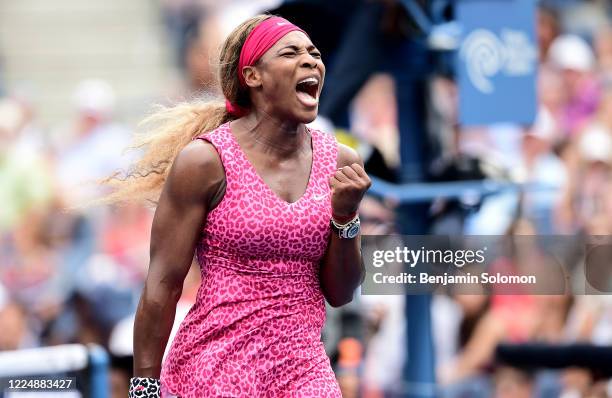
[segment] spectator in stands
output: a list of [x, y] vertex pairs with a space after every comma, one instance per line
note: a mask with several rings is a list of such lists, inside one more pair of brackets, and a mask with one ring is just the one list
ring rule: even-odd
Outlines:
[[162, 0], [160, 3], [163, 19], [169, 35], [171, 46], [174, 51], [174, 58], [177, 65], [183, 70], [187, 70], [189, 67], [187, 61], [191, 38], [198, 36], [198, 27], [205, 14], [206, 9], [202, 0]]
[[540, 5], [538, 9], [538, 13], [536, 30], [540, 55], [540, 62], [545, 63], [548, 58], [548, 52], [551, 45], [554, 40], [560, 33], [560, 23], [558, 14], [554, 8], [544, 5]]
[[61, 127], [61, 131], [56, 134], [68, 139], [70, 143], [66, 145], [62, 143], [56, 150], [57, 176], [60, 191], [65, 197], [66, 203], [70, 206], [81, 205], [100, 194], [99, 187], [95, 184], [96, 180], [126, 168], [133, 157], [127, 156], [123, 153], [131, 141], [131, 132], [119, 123], [114, 122], [115, 94], [110, 84], [102, 80], [96, 79], [90, 79], [80, 82], [74, 93], [74, 104], [77, 111], [76, 117], [71, 125]]
[[604, 81], [609, 81], [612, 77], [612, 25], [608, 25], [595, 32], [594, 39], [594, 45], [597, 61], [598, 72]]
[[28, 328], [26, 309], [21, 305], [16, 302], [9, 299], [0, 306], [0, 325], [2, 325], [2, 333], [0, 333], [0, 351], [14, 350], [32, 347], [36, 342]]
[[593, 52], [588, 43], [576, 35], [565, 34], [556, 38], [551, 45], [549, 52], [549, 60], [551, 65], [562, 71], [564, 83], [564, 90], [568, 93], [567, 103], [563, 110], [562, 127], [567, 135], [574, 135], [583, 127], [585, 122], [595, 113], [599, 99], [600, 89], [595, 74], [595, 58]]
[[4, 97], [0, 102], [0, 187], [0, 204], [0, 234], [9, 230], [25, 220], [30, 211], [36, 211], [45, 206], [51, 199], [52, 187], [52, 181], [46, 161], [34, 150], [20, 144], [24, 127], [27, 123], [27, 116], [26, 111], [18, 101]]

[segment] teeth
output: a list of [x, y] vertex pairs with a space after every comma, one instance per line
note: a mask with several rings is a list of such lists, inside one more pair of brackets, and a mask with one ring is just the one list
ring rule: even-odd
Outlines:
[[313, 77], [309, 77], [309, 78], [304, 79], [298, 82], [298, 84], [301, 84], [306, 83], [310, 85], [313, 85], [318, 84], [318, 79]]

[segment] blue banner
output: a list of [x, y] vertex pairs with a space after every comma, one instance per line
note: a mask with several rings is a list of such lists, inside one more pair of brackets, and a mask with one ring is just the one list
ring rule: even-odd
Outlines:
[[461, 0], [456, 2], [457, 21], [462, 25], [462, 39], [457, 54], [457, 65], [459, 93], [459, 122], [465, 125], [485, 125], [502, 122], [530, 124], [534, 121], [537, 107], [536, 90], [536, 78], [538, 62], [538, 51], [535, 32], [536, 12], [535, 0]]

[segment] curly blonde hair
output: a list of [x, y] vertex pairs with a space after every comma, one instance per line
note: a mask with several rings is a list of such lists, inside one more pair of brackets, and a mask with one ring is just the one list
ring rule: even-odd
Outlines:
[[[124, 202], [145, 202], [156, 204], [173, 162], [177, 155], [194, 137], [213, 130], [222, 124], [236, 118], [226, 111], [225, 103], [217, 99], [202, 99], [180, 103], [170, 107], [158, 105], [156, 112], [142, 121], [140, 125], [145, 127], [146, 132], [137, 134], [130, 148], [143, 148], [143, 156], [132, 165], [124, 177], [119, 177], [120, 171], [104, 179], [100, 183], [111, 188], [111, 193], [97, 201], [96, 204], [114, 204]], [[247, 20], [234, 29], [225, 40], [220, 50], [218, 82], [226, 99], [233, 103], [246, 108], [250, 107], [250, 97], [247, 89], [241, 86], [238, 76], [238, 65], [241, 49], [248, 35], [258, 24], [271, 17], [271, 15], [258, 15]]]

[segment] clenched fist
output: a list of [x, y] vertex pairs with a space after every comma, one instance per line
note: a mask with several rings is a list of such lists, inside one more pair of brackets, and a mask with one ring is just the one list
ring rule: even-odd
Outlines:
[[365, 193], [371, 185], [371, 181], [362, 166], [358, 163], [354, 163], [349, 166], [345, 166], [339, 169], [330, 177], [329, 181], [331, 189], [331, 198], [332, 212], [333, 216], [343, 218], [348, 216], [357, 211], [361, 200]]

